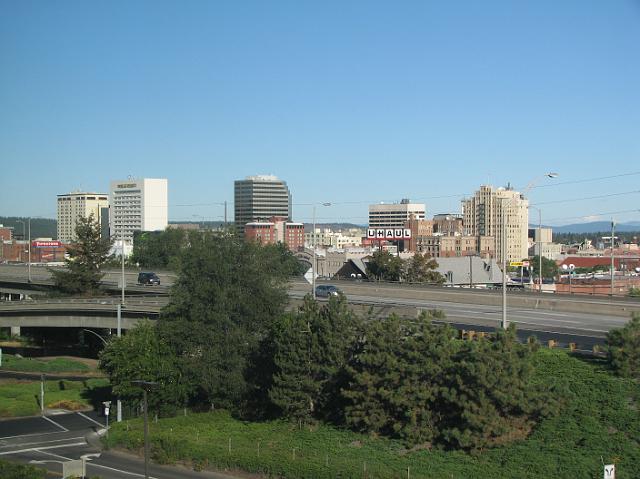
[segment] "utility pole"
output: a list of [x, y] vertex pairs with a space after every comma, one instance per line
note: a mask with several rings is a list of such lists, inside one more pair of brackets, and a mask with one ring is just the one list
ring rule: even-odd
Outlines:
[[615, 271], [614, 254], [614, 243], [615, 239], [614, 235], [615, 227], [615, 222], [612, 218], [611, 225], [611, 296], [613, 299], [614, 291], [614, 275]]

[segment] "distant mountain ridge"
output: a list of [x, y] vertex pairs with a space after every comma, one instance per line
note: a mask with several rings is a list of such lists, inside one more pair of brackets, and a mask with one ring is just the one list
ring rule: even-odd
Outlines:
[[[601, 232], [611, 232], [611, 221], [598, 221], [594, 222], [567, 225], [561, 226], [552, 226], [553, 232], [556, 233], [570, 233], [581, 234]], [[640, 232], [640, 222], [636, 221], [632, 222], [615, 224], [615, 231], [620, 232]], [[534, 228], [538, 225], [530, 225], [530, 228]]]

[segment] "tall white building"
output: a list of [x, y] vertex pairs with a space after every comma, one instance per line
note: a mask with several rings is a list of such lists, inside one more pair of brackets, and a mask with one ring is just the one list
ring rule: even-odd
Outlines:
[[403, 199], [400, 203], [388, 204], [374, 204], [369, 206], [369, 228], [404, 228], [405, 222], [411, 219], [425, 220], [425, 204], [419, 203], [412, 203], [407, 199]]
[[164, 230], [168, 224], [168, 179], [157, 179], [146, 178], [142, 179], [112, 180], [110, 190], [110, 235], [119, 243], [123, 238], [125, 246], [132, 245], [134, 231], [153, 231]]
[[469, 236], [487, 236], [494, 237], [496, 248], [496, 257], [500, 263], [503, 257], [503, 232], [506, 228], [506, 261], [520, 261], [528, 257], [528, 202], [522, 194], [509, 188], [499, 188], [495, 189], [491, 186], [484, 185], [470, 198], [462, 200], [463, 218], [465, 234]]
[[107, 193], [75, 192], [71, 193], [57, 196], [57, 239], [62, 242], [67, 243], [72, 242], [76, 240], [76, 222], [79, 217], [88, 217], [92, 215], [95, 221], [101, 224], [102, 219], [101, 208], [108, 208], [109, 204]]

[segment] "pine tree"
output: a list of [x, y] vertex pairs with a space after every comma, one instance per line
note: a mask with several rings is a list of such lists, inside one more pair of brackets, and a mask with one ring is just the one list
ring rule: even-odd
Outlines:
[[441, 284], [445, 282], [444, 276], [437, 271], [438, 265], [437, 261], [426, 254], [415, 253], [412, 258], [405, 261], [404, 275], [404, 279], [409, 282], [420, 283], [430, 283]]
[[640, 314], [636, 313], [632, 318], [623, 328], [613, 329], [607, 335], [606, 342], [608, 349], [608, 360], [610, 365], [614, 371], [621, 376], [625, 377], [640, 378]]
[[67, 294], [85, 294], [92, 295], [97, 293], [103, 275], [100, 270], [101, 266], [110, 258], [109, 253], [112, 243], [108, 238], [101, 238], [100, 225], [91, 214], [87, 217], [79, 216], [76, 222], [76, 240], [67, 247], [68, 256], [65, 260], [65, 270], [51, 270], [56, 288]]

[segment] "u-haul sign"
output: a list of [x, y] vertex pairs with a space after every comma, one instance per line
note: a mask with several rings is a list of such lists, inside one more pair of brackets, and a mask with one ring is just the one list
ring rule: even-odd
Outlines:
[[396, 240], [411, 239], [411, 230], [407, 228], [369, 228], [367, 231], [367, 239], [388, 240]]

